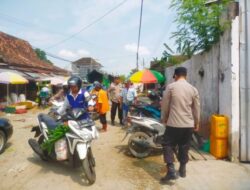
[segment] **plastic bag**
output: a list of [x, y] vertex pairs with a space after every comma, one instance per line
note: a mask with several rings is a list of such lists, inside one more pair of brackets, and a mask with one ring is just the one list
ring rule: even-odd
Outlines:
[[67, 143], [65, 138], [63, 138], [55, 142], [55, 147], [56, 157], [58, 161], [66, 160], [68, 156], [68, 150]]

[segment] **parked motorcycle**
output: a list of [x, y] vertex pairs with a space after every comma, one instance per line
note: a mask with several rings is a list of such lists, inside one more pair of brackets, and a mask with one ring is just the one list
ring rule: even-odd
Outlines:
[[161, 98], [159, 94], [152, 91], [148, 91], [148, 96], [149, 101], [145, 102], [141, 101], [138, 101], [137, 104], [133, 105], [130, 106], [130, 114], [134, 116], [145, 117], [153, 118], [157, 120], [160, 120], [161, 114], [161, 108], [160, 101], [161, 103]]
[[[159, 121], [152, 118], [131, 116], [129, 119], [131, 126], [127, 131], [125, 136], [123, 139], [124, 141], [129, 134], [131, 135], [128, 141], [128, 147], [132, 155], [137, 158], [144, 158], [150, 155], [151, 151], [154, 150], [162, 150], [163, 138], [163, 136], [165, 132], [166, 127], [161, 123]], [[192, 137], [192, 141], [195, 143], [195, 147], [199, 148], [203, 146], [203, 138], [196, 132], [195, 132]]]
[[[39, 114], [38, 117], [39, 125], [32, 128], [32, 132], [35, 132], [35, 139], [29, 139], [29, 143], [32, 149], [44, 160], [51, 160], [68, 161], [75, 167], [81, 166], [83, 172], [88, 180], [89, 184], [93, 184], [96, 180], [95, 165], [95, 160], [92, 153], [91, 144], [92, 140], [97, 139], [99, 135], [95, 126], [95, 123], [90, 119], [80, 120], [81, 116], [86, 112], [82, 109], [74, 109], [69, 111], [63, 116], [58, 116], [58, 121], [45, 114]], [[55, 148], [50, 154], [46, 151], [41, 148], [41, 144], [48, 139], [48, 130], [53, 130], [62, 122], [67, 122], [70, 130], [65, 135], [65, 137], [59, 140], [55, 143]], [[58, 141], [62, 144], [64, 144], [63, 148], [64, 152], [56, 152], [56, 146]], [[63, 154], [63, 157], [59, 156]]]
[[161, 143], [162, 141], [163, 135], [165, 131], [165, 126], [163, 125], [158, 121], [154, 119], [145, 117], [140, 117], [132, 116], [129, 118], [131, 125], [131, 126], [127, 131], [125, 136], [123, 140], [125, 140], [128, 135], [131, 134], [131, 135], [128, 141], [128, 147], [133, 156], [137, 157], [138, 158], [143, 158], [149, 156], [149, 155], [153, 149], [161, 149], [162, 147]]
[[44, 109], [48, 106], [49, 99], [50, 95], [49, 92], [44, 91], [40, 91], [39, 95], [40, 103], [40, 107]]
[[130, 113], [132, 116], [145, 117], [153, 118], [157, 120], [160, 120], [161, 114], [161, 112], [159, 108], [149, 104], [141, 103], [139, 101], [139, 103], [135, 105], [131, 105], [130, 108]]

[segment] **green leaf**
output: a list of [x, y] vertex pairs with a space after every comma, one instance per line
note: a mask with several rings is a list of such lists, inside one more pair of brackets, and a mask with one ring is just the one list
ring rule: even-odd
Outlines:
[[49, 154], [51, 153], [54, 148], [54, 146], [55, 142], [64, 137], [67, 132], [69, 131], [69, 127], [64, 125], [59, 125], [53, 130], [49, 130], [48, 135], [48, 140], [44, 141], [41, 145], [41, 147], [43, 150], [47, 150]]

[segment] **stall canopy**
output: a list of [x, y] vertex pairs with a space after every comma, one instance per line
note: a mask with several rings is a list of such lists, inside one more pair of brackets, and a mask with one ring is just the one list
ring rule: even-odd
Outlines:
[[28, 82], [29, 81], [22, 76], [16, 73], [12, 72], [3, 72], [1, 73], [0, 74], [0, 83], [5, 84], [27, 84]]
[[152, 70], [144, 69], [146, 70], [139, 71], [135, 73], [129, 78], [132, 82], [137, 83], [142, 83], [146, 84], [153, 83], [163, 83], [165, 80], [164, 76], [160, 73], [156, 71]]
[[[22, 84], [27, 84], [28, 82], [29, 81], [22, 76], [18, 74], [13, 72], [8, 72], [8, 71], [6, 72], [1, 72], [0, 75], [0, 83], [5, 84], [7, 84], [7, 97], [9, 97], [9, 84], [13, 84], [17, 85]], [[9, 104], [8, 100], [7, 99], [7, 104]], [[16, 89], [17, 91], [19, 90], [17, 89]], [[26, 89], [24, 90], [26, 91]], [[26, 94], [26, 92], [24, 93]]]
[[58, 77], [54, 76], [55, 77], [48, 77], [37, 80], [40, 81], [50, 81], [50, 84], [53, 85], [60, 85], [61, 84], [62, 85], [65, 81], [62, 77]]

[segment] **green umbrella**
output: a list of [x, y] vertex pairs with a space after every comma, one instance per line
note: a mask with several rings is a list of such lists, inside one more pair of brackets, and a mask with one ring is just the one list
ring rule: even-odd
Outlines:
[[150, 70], [157, 79], [158, 81], [158, 83], [161, 83], [165, 82], [165, 78], [161, 73], [154, 70]]

